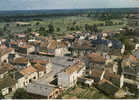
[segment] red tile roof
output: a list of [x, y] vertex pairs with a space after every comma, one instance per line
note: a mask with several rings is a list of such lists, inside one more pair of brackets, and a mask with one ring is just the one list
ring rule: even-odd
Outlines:
[[13, 51], [15, 49], [11, 48], [8, 48], [4, 46], [1, 46], [0, 49], [0, 56], [2, 56]]
[[83, 62], [80, 61], [76, 63], [77, 64], [72, 65], [65, 69], [65, 72], [69, 75], [76, 71], [79, 71], [82, 67], [83, 69], [84, 65]]
[[43, 64], [48, 64], [49, 62], [49, 60], [31, 60], [31, 63], [38, 64], [36, 63]]
[[31, 66], [28, 67], [20, 71], [20, 73], [24, 75], [25, 77], [31, 75], [32, 73], [37, 72], [37, 70]]
[[28, 59], [26, 58], [20, 57], [22, 58], [15, 58], [13, 62], [17, 64], [27, 64], [28, 63]]
[[93, 53], [91, 54], [90, 54], [86, 57], [90, 60], [95, 62], [99, 62], [102, 63], [100, 62], [105, 63], [105, 61], [106, 59], [98, 53]]
[[34, 65], [34, 67], [38, 72], [43, 71], [45, 72], [46, 70], [47, 69], [40, 64], [38, 63]]

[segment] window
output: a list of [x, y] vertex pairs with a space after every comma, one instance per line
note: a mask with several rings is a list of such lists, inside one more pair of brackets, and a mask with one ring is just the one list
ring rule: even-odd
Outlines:
[[29, 83], [33, 82], [31, 81], [33, 80], [29, 79]]
[[34, 81], [36, 78], [37, 77], [33, 77]]
[[57, 94], [58, 94], [58, 91], [54, 92]]

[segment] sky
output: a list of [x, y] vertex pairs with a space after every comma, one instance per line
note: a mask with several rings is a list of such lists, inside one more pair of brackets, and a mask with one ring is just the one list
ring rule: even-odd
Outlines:
[[139, 0], [0, 0], [0, 10], [29, 10], [46, 9], [71, 9], [88, 8], [117, 8], [134, 7], [139, 7]]

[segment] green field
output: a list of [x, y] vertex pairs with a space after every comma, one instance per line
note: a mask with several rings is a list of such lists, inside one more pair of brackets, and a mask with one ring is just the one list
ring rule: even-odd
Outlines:
[[[38, 25], [35, 24], [39, 21], [33, 21], [26, 22], [31, 24], [31, 26], [18, 26], [17, 28], [16, 22], [12, 22], [6, 23], [7, 22], [0, 23], [0, 29], [3, 29], [5, 25], [7, 29], [8, 31], [9, 29], [11, 33], [21, 33], [25, 32], [29, 27], [30, 29], [31, 27], [32, 31], [36, 31], [39, 30], [40, 27], [44, 27], [47, 31], [48, 28], [48, 25], [51, 24], [54, 26], [55, 30], [55, 32], [53, 33], [60, 34], [65, 34], [73, 32], [71, 30], [67, 30], [67, 27], [69, 27], [73, 26], [74, 21], [75, 22], [75, 26], [79, 26], [80, 27], [80, 31], [84, 31], [85, 30], [84, 25], [85, 27], [85, 24], [91, 25], [103, 23], [103, 24], [106, 22], [98, 20], [90, 17], [86, 17], [72, 16], [68, 16], [66, 17], [57, 17], [47, 18], [43, 18], [41, 22], [40, 20]], [[122, 27], [127, 24], [127, 22], [125, 19], [124, 22], [121, 18], [121, 20], [110, 20], [114, 23], [122, 22], [125, 24], [119, 25], [105, 26], [101, 26], [100, 28], [100, 26], [97, 28], [104, 30], [118, 30]], [[60, 31], [59, 32], [55, 29], [60, 28]], [[9, 24], [8, 28], [6, 25]]]

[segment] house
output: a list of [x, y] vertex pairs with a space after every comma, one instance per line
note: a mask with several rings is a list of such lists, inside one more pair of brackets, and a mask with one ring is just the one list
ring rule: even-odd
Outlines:
[[139, 61], [135, 56], [131, 55], [128, 56], [130, 57], [125, 58], [122, 63], [122, 66], [124, 77], [132, 80], [136, 80], [139, 81]]
[[90, 54], [89, 54], [85, 57], [86, 63], [88, 69], [94, 69], [92, 68], [96, 69], [100, 69], [103, 70], [105, 68], [105, 64], [106, 60], [104, 56], [99, 53], [92, 53]]
[[8, 62], [8, 58], [9, 54], [11, 54], [15, 52], [14, 49], [6, 47], [7, 46], [0, 46], [0, 62]]
[[13, 79], [17, 81], [16, 82], [17, 88], [24, 88], [25, 83], [24, 85], [25, 82], [25, 79], [24, 74], [23, 76], [20, 72], [16, 71], [11, 74]]
[[80, 61], [74, 64], [69, 66], [62, 71], [58, 73], [58, 86], [65, 88], [73, 87], [76, 83], [77, 82], [77, 78], [82, 76], [84, 74], [86, 67], [85, 69], [85, 64], [82, 62]]
[[35, 51], [35, 47], [32, 45], [28, 45], [30, 44], [22, 43], [24, 44], [19, 44], [17, 50], [16, 48], [16, 52], [27, 54], [29, 54]]
[[16, 80], [12, 79], [9, 75], [8, 77], [6, 77], [2, 79], [0, 77], [0, 91], [2, 92], [2, 96], [3, 94], [4, 96], [10, 93], [11, 92], [16, 90]]
[[80, 56], [84, 56], [94, 51], [94, 50], [93, 46], [91, 42], [86, 40], [77, 40], [79, 41], [75, 41], [71, 46], [69, 49], [70, 49], [72, 56], [76, 56], [76, 57]]
[[105, 30], [102, 32], [102, 36], [106, 38], [109, 36], [111, 36], [115, 34], [116, 32], [112, 30]]
[[66, 42], [62, 41], [58, 41], [57, 39], [57, 41], [52, 39], [48, 39], [46, 42], [42, 42], [40, 45], [40, 51], [46, 53], [46, 55], [50, 56], [49, 55], [59, 56], [63, 56], [68, 53], [69, 53], [68, 50], [68, 44], [67, 46]]
[[112, 84], [110, 81], [104, 79], [100, 81], [96, 86], [99, 90], [110, 96], [112, 96], [116, 94], [117, 91], [118, 93], [119, 89], [119, 88]]
[[19, 39], [25, 39], [26, 35], [23, 33], [19, 34], [16, 34], [16, 37]]
[[36, 37], [40, 35], [40, 34], [36, 32], [32, 32], [31, 35], [36, 36]]
[[121, 76], [108, 71], [106, 71], [104, 75], [104, 79], [105, 79], [111, 82], [111, 83], [119, 88], [120, 88], [121, 81], [120, 80]]
[[103, 70], [93, 69], [90, 74], [89, 77], [93, 79], [95, 83], [98, 83], [100, 81], [103, 74]]
[[14, 48], [16, 52], [25, 54], [29, 54], [35, 51], [35, 47], [34, 46], [29, 44], [23, 40], [17, 40], [15, 41], [11, 41], [9, 44], [10, 47]]
[[14, 70], [14, 67], [10, 64], [6, 63], [2, 63], [1, 65], [0, 63], [0, 78], [3, 78], [9, 74], [9, 72]]
[[9, 45], [10, 47], [15, 49], [18, 48], [18, 42], [16, 41], [10, 41]]
[[136, 59], [139, 59], [139, 50], [136, 50], [132, 52], [132, 55], [136, 57]]
[[105, 70], [102, 70], [94, 69], [90, 72], [92, 73], [88, 76], [94, 80], [95, 84], [97, 84], [104, 79], [110, 82], [118, 88], [122, 88], [123, 87], [124, 79], [122, 76], [121, 74], [121, 76], [113, 73], [113, 72]]
[[26, 89], [29, 95], [36, 99], [55, 99], [59, 96], [60, 92], [58, 88], [51, 86], [37, 83], [31, 83], [33, 84], [29, 84]]
[[27, 66], [28, 62], [29, 64], [29, 59], [27, 58], [21, 57], [17, 57], [19, 58], [15, 58], [12, 63], [15, 65], [26, 66]]
[[32, 61], [31, 59], [31, 64], [34, 65], [34, 64], [38, 64], [38, 63], [45, 68], [45, 72], [44, 70], [45, 73], [50, 73], [52, 70], [52, 64], [50, 60], [43, 60], [33, 59]]
[[113, 40], [103, 39], [102, 34], [98, 34], [97, 39], [91, 41], [94, 46], [95, 50], [95, 52], [106, 53], [110, 53], [108, 52], [112, 53], [114, 49], [115, 50], [118, 51], [117, 54], [118, 52], [121, 53], [121, 48], [122, 50], [123, 46], [121, 42], [117, 40]]
[[67, 36], [67, 33], [64, 37], [64, 41], [67, 41], [71, 43], [74, 41], [75, 37], [73, 35], [69, 35], [69, 33]]
[[118, 64], [117, 59], [113, 59], [111, 58], [106, 60], [105, 70], [110, 71], [116, 74], [118, 73]]
[[26, 86], [30, 83], [32, 83], [32, 81], [36, 81], [38, 79], [38, 75], [37, 71], [34, 67], [30, 66], [29, 66], [26, 68], [21, 70], [20, 72], [23, 76], [24, 74], [25, 81], [24, 85]]
[[39, 78], [43, 77], [45, 72], [46, 72], [46, 68], [41, 65], [41, 64], [38, 63], [33, 66], [37, 71], [38, 73], [38, 78]]
[[68, 54], [68, 49], [66, 44], [64, 42], [60, 41], [53, 41], [49, 42], [49, 43], [47, 47], [48, 52], [51, 51], [49, 52], [54, 51], [56, 57], [57, 56], [64, 56], [67, 52]]

